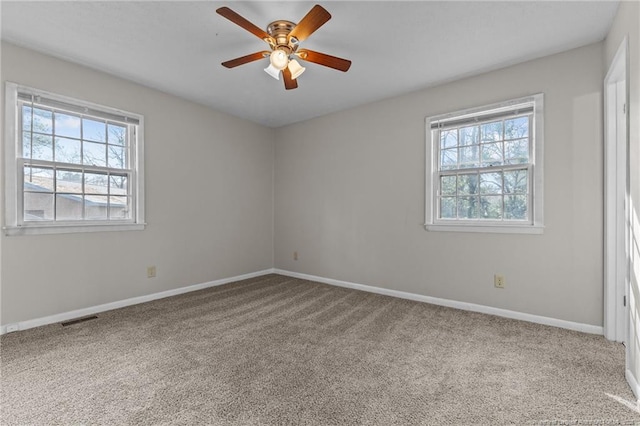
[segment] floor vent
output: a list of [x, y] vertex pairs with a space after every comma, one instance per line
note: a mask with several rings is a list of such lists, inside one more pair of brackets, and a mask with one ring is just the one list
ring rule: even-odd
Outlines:
[[75, 319], [63, 322], [61, 322], [62, 327], [63, 326], [67, 326], [95, 319], [99, 318], [95, 315], [91, 315], [93, 316], [88, 316]]

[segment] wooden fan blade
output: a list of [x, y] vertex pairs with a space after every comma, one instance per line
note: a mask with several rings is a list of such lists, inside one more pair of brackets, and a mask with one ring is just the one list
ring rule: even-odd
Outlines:
[[349, 69], [351, 65], [351, 61], [337, 57], [322, 53], [306, 49], [301, 49], [296, 54], [300, 59], [318, 64], [341, 71], [345, 72]]
[[259, 52], [253, 53], [248, 55], [223, 62], [222, 65], [227, 68], [232, 68], [248, 63], [262, 59], [266, 58], [270, 53], [266, 51], [261, 51], [263, 52]]
[[271, 36], [265, 31], [258, 27], [235, 12], [227, 7], [222, 7], [216, 10], [217, 13], [246, 30], [250, 32], [266, 42], [271, 44], [275, 42]]
[[286, 90], [289, 90], [294, 89], [298, 87], [297, 80], [292, 78], [290, 70], [288, 68], [284, 68], [282, 71], [285, 87]]
[[321, 6], [316, 4], [301, 20], [288, 35], [290, 37], [295, 37], [297, 40], [302, 41], [309, 37], [314, 32], [332, 18], [331, 17], [330, 13]]

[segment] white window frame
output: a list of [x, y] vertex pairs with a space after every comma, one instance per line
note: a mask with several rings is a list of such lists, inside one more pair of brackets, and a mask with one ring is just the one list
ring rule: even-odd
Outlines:
[[[543, 165], [544, 127], [543, 123], [544, 109], [544, 95], [540, 93], [507, 101], [429, 117], [426, 118], [426, 167], [425, 228], [430, 231], [509, 233], [542, 234], [544, 229], [543, 214]], [[438, 215], [439, 167], [439, 139], [437, 139], [438, 129], [434, 129], [434, 125], [444, 125], [466, 119], [480, 121], [484, 118], [497, 115], [509, 113], [525, 106], [533, 106], [533, 124], [530, 129], [530, 162], [526, 163], [529, 170], [529, 218], [524, 221], [494, 221], [483, 219], [454, 220], [448, 219], [439, 219]], [[492, 169], [488, 166], [486, 170]]]
[[[5, 169], [4, 173], [5, 185], [4, 197], [5, 215], [3, 230], [7, 236], [86, 232], [143, 230], [145, 226], [144, 191], [144, 119], [142, 115], [121, 110], [9, 82], [5, 83], [5, 110], [4, 161]], [[131, 180], [129, 184], [132, 210], [130, 219], [122, 219], [63, 221], [23, 221], [23, 183], [22, 158], [18, 156], [21, 151], [21, 132], [18, 125], [21, 112], [17, 102], [19, 94], [38, 96], [85, 110], [124, 117], [139, 122], [130, 136], [130, 157]]]

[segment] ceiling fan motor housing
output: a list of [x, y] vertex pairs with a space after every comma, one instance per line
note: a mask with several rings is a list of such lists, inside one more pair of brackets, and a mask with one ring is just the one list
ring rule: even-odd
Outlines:
[[272, 46], [273, 50], [277, 48], [286, 50], [288, 54], [290, 54], [296, 51], [298, 47], [298, 43], [297, 39], [288, 37], [288, 34], [295, 28], [296, 24], [290, 21], [284, 20], [278, 20], [269, 24], [266, 31], [275, 41], [275, 45]]

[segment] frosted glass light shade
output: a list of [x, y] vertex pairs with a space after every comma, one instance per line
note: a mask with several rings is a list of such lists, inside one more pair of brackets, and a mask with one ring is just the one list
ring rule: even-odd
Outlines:
[[287, 53], [280, 49], [276, 49], [271, 53], [270, 57], [270, 61], [271, 65], [279, 70], [282, 70], [287, 67], [289, 61]]
[[288, 67], [291, 74], [292, 79], [295, 79], [301, 75], [306, 69], [306, 68], [301, 66], [297, 60], [294, 59], [289, 62]]
[[264, 71], [277, 80], [279, 80], [280, 70], [273, 66], [274, 65], [270, 63], [268, 67], [264, 69]]

